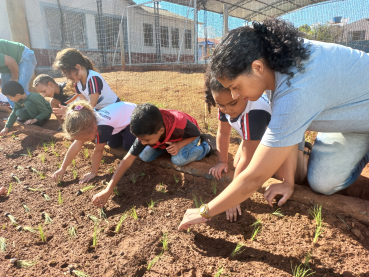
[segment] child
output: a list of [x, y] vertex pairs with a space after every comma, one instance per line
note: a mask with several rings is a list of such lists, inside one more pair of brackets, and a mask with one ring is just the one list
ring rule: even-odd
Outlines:
[[[53, 64], [54, 68], [62, 71], [69, 81], [66, 88], [69, 92], [69, 88], [74, 85], [75, 90], [77, 94], [90, 102], [91, 106], [97, 110], [99, 110], [109, 105], [121, 101], [118, 97], [99, 73], [92, 62], [87, 57], [83, 55], [77, 50], [73, 48], [68, 48], [58, 52], [55, 60]], [[62, 109], [61, 114], [66, 110]]]
[[215, 147], [214, 143], [205, 135], [201, 135], [201, 143], [199, 146], [200, 136], [200, 131], [197, 123], [195, 119], [183, 112], [172, 110], [162, 110], [151, 104], [140, 104], [133, 112], [131, 118], [131, 132], [137, 137], [131, 148], [119, 165], [107, 187], [93, 197], [93, 204], [101, 208], [107, 201], [114, 188], [119, 180], [130, 167], [138, 155], [144, 162], [149, 162], [155, 159], [162, 154], [167, 152], [172, 155], [171, 159], [173, 163], [178, 166], [183, 166], [193, 161], [201, 160], [205, 155], [210, 155]]
[[1, 93], [0, 94], [0, 112], [12, 113], [10, 112], [12, 111], [11, 106], [6, 96]]
[[[53, 98], [49, 101], [52, 108], [59, 108], [59, 105], [66, 106], [74, 101], [78, 100], [78, 95], [76, 94], [69, 95], [65, 90], [66, 82], [60, 83], [56, 83], [54, 79], [48, 75], [42, 74], [35, 78], [33, 85], [38, 93], [42, 94], [44, 97], [48, 97]], [[61, 131], [62, 129], [61, 125], [63, 124], [63, 120], [61, 115], [56, 115], [58, 121], [60, 125], [57, 131]]]
[[[271, 108], [266, 95], [262, 95], [258, 100], [254, 101], [245, 100], [242, 98], [233, 99], [230, 90], [223, 87], [221, 83], [215, 78], [207, 74], [205, 81], [205, 85], [206, 101], [209, 109], [217, 104], [219, 109], [218, 114], [219, 123], [217, 135], [218, 163], [210, 169], [209, 173], [219, 180], [223, 169], [226, 173], [228, 169], [228, 151], [232, 127], [239, 133], [243, 140], [234, 158], [233, 164], [235, 168], [234, 179], [247, 168], [266, 130], [271, 118]], [[304, 162], [301, 158], [297, 165], [297, 169], [295, 173], [295, 183], [301, 182], [306, 177], [307, 159]], [[240, 204], [226, 211], [226, 218], [231, 221], [237, 219], [237, 210], [240, 216], [241, 214]], [[283, 180], [283, 165], [275, 174], [275, 178]], [[302, 151], [300, 151], [301, 157], [303, 158]]]
[[4, 129], [0, 132], [0, 136], [6, 135], [13, 125], [16, 120], [22, 121], [26, 124], [34, 124], [40, 126], [44, 124], [50, 118], [52, 111], [50, 104], [38, 93], [26, 92], [21, 85], [17, 82], [13, 81], [9, 81], [4, 85], [2, 89], [2, 93], [6, 96], [12, 101], [16, 102], [13, 110], [9, 117]]
[[97, 175], [103, 153], [105, 144], [107, 144], [112, 148], [116, 148], [122, 145], [127, 152], [135, 141], [135, 137], [130, 133], [130, 116], [137, 105], [126, 102], [121, 102], [112, 104], [96, 112], [91, 105], [86, 101], [78, 101], [68, 105], [68, 111], [65, 117], [63, 125], [64, 131], [70, 139], [74, 141], [68, 150], [63, 162], [61, 168], [52, 175], [52, 179], [56, 182], [63, 179], [63, 176], [68, 166], [80, 150], [86, 141], [95, 140], [96, 145], [92, 157], [92, 161], [91, 172], [85, 174], [79, 183], [81, 184], [89, 181]]

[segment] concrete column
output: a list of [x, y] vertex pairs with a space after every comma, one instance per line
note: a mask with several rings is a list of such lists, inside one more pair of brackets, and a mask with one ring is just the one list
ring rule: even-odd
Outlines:
[[223, 4], [223, 35], [225, 35], [228, 31], [228, 4]]

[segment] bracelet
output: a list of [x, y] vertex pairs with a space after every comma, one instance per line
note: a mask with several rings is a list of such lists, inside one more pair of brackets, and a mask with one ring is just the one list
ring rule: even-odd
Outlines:
[[211, 220], [211, 218], [207, 219], [203, 217], [202, 217], [205, 221], [206, 222]]

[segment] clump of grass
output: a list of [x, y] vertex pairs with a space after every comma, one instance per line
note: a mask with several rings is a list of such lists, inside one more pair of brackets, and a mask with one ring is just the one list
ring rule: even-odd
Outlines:
[[44, 197], [45, 201], [51, 201], [51, 199], [47, 194], [43, 192], [43, 193], [40, 194]]
[[58, 203], [59, 205], [63, 203], [63, 200], [62, 195], [60, 189], [58, 192]]
[[121, 216], [121, 217], [116, 227], [115, 232], [118, 233], [119, 233], [121, 226], [123, 222], [128, 216], [126, 212]]
[[283, 215], [280, 208], [277, 209], [277, 210], [270, 214], [281, 217], [284, 217], [284, 215]]
[[95, 187], [94, 185], [90, 185], [92, 186], [87, 186], [82, 188], [82, 189], [79, 190], [84, 193], [85, 192]]
[[220, 265], [215, 275], [213, 276], [216, 277], [220, 277], [223, 271], [224, 270], [223, 265]]
[[178, 183], [180, 181], [176, 176], [174, 173], [175, 184], [176, 183]]
[[29, 157], [32, 158], [32, 153], [30, 149], [28, 148], [27, 147], [27, 152]]
[[256, 222], [251, 225], [251, 226], [255, 226], [254, 227], [252, 235], [250, 239], [251, 241], [255, 240], [255, 239], [257, 235], [257, 234], [261, 232], [262, 224], [261, 220], [259, 217]]
[[136, 183], [136, 179], [134, 174], [131, 175], [131, 180], [134, 185]]
[[9, 185], [8, 192], [7, 193], [7, 197], [9, 195], [12, 189], [12, 181]]
[[105, 214], [103, 207], [102, 209], [101, 207], [101, 209], [99, 209], [99, 216], [101, 219], [105, 219], [106, 221], [107, 217], [106, 212]]
[[320, 205], [315, 205], [314, 208], [310, 209], [309, 212], [313, 217], [316, 223], [315, 233], [314, 237], [313, 242], [316, 243], [320, 235], [324, 232], [326, 227], [323, 223], [322, 212], [322, 206]]
[[116, 187], [114, 187], [113, 192], [117, 195], [115, 196], [119, 196], [119, 193]]
[[169, 242], [168, 237], [168, 233], [166, 232], [163, 233], [163, 237], [161, 241], [161, 242], [163, 246], [163, 250], [166, 251], [168, 251], [169, 247], [168, 246]]
[[211, 183], [213, 192], [215, 196], [217, 189], [217, 183], [214, 179]]
[[6, 211], [5, 216], [8, 217], [12, 224], [16, 226], [18, 225], [17, 221], [14, 219], [16, 218], [9, 213], [7, 212]]
[[21, 183], [20, 179], [15, 175], [16, 174], [11, 173], [11, 177], [16, 180], [17, 183]]
[[71, 144], [70, 143], [69, 141], [64, 141], [63, 143], [66, 148], [69, 148]]
[[71, 272], [70, 270], [71, 274], [73, 274], [78, 277], [90, 277], [90, 276], [82, 271], [78, 270], [71, 270]]
[[232, 251], [231, 256], [232, 258], [236, 255], [240, 254], [246, 250], [247, 249], [245, 249], [241, 251], [241, 249], [244, 245], [242, 243], [238, 242], [235, 249]]
[[97, 223], [99, 222], [99, 219], [96, 217], [92, 215], [89, 215], [88, 213], [87, 217], [94, 222]]
[[70, 225], [68, 229], [68, 234], [69, 234], [71, 238], [76, 238], [77, 236], [76, 231], [77, 233], [77, 230], [74, 226]]
[[84, 157], [87, 159], [89, 157], [89, 153], [88, 148], [84, 148], [83, 154], [84, 152]]
[[30, 210], [28, 206], [24, 203], [22, 203], [22, 205], [26, 212], [30, 212]]
[[53, 149], [55, 146], [55, 141], [53, 140], [51, 140], [49, 144]]
[[0, 237], [0, 248], [1, 252], [5, 252], [6, 250], [6, 245], [7, 247], [6, 240], [4, 237]]
[[47, 144], [48, 143], [44, 142], [43, 143], [44, 152], [47, 152], [48, 150]]
[[303, 264], [301, 264], [298, 266], [296, 265], [294, 269], [291, 261], [291, 265], [292, 275], [295, 277], [306, 277], [311, 275], [315, 273], [316, 272], [310, 272], [310, 273], [308, 272], [312, 270], [311, 269], [307, 269], [303, 267]]
[[40, 237], [42, 242], [46, 242], [46, 238], [43, 231], [42, 226], [43, 225], [39, 225], [38, 229], [39, 231]]
[[160, 182], [156, 189], [156, 191], [164, 193], [166, 193], [165, 187], [163, 183], [162, 181], [161, 184]]
[[157, 255], [153, 260], [148, 263], [148, 265], [147, 270], [150, 271], [151, 267], [159, 260], [163, 253], [162, 251], [161, 254]]
[[133, 217], [136, 221], [138, 218], [138, 216], [134, 205], [131, 210], [131, 213], [132, 219]]
[[97, 231], [98, 227], [98, 223], [95, 223], [94, 229], [93, 240], [93, 246], [96, 247], [97, 245], [98, 239], [98, 235], [97, 237], [98, 229]]
[[73, 168], [72, 170], [74, 178], [75, 180], [77, 178], [78, 174], [78, 172]]
[[24, 268], [28, 268], [36, 264], [38, 262], [36, 261], [31, 261], [21, 260], [17, 260], [16, 263], [17, 267]]
[[54, 150], [52, 151], [55, 156], [58, 157], [59, 157], [59, 153], [58, 153]]
[[148, 202], [146, 202], [148, 206], [148, 208], [153, 209], [154, 211], [154, 207], [157, 202], [159, 202], [159, 200], [155, 201], [154, 201], [152, 198], [150, 203]]
[[42, 216], [45, 220], [44, 225], [50, 224], [53, 223], [53, 220], [51, 219], [49, 214], [45, 212], [44, 213], [43, 211]]
[[73, 166], [75, 167], [76, 165], [76, 163], [74, 159], [72, 161]]
[[40, 156], [40, 158], [43, 164], [45, 161], [46, 156], [44, 154]]

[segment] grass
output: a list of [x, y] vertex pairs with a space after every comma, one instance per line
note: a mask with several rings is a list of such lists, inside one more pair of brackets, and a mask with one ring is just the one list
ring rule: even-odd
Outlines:
[[237, 255], [240, 254], [246, 250], [247, 249], [245, 249], [241, 251], [241, 249], [244, 245], [242, 243], [238, 242], [235, 249], [232, 251], [231, 256], [232, 258]]
[[326, 227], [323, 223], [322, 212], [322, 206], [320, 205], [314, 205], [314, 207], [309, 210], [309, 212], [315, 220], [316, 224], [315, 232], [313, 242], [315, 243], [317, 242], [320, 235], [324, 232]]
[[32, 266], [36, 264], [38, 262], [36, 261], [31, 261], [21, 260], [17, 260], [17, 267], [23, 268], [27, 268]]
[[177, 175], [174, 175], [175, 183], [178, 183], [180, 180], [175, 176]]
[[254, 241], [257, 235], [257, 234], [261, 232], [262, 224], [261, 220], [259, 217], [256, 222], [251, 225], [252, 226], [254, 226], [253, 232], [251, 237], [250, 240], [253, 241]]
[[17, 226], [18, 224], [14, 217], [15, 216], [13, 216], [9, 214], [7, 217], [8, 217], [12, 224]]
[[4, 237], [0, 237], [0, 248], [1, 252], [5, 252], [6, 250], [6, 245], [7, 247], [6, 243], [6, 239]]
[[304, 263], [305, 267], [309, 267], [309, 262], [311, 258], [313, 250], [311, 249], [306, 255], [304, 259]]
[[48, 213], [44, 212], [43, 215], [45, 219], [44, 225], [53, 223], [53, 221], [50, 217]]
[[74, 226], [70, 225], [68, 229], [68, 233], [71, 238], [76, 238], [77, 236], [77, 230]]
[[51, 140], [49, 144], [53, 149], [55, 147], [55, 143], [57, 143], [53, 140]]
[[316, 272], [310, 272], [310, 273], [308, 272], [312, 270], [310, 269], [306, 269], [301, 263], [298, 267], [297, 264], [294, 269], [291, 261], [291, 265], [292, 275], [295, 277], [306, 277], [311, 275], [315, 273]]
[[159, 200], [155, 201], [154, 201], [152, 198], [150, 203], [148, 202], [146, 202], [148, 206], [148, 208], [155, 210], [154, 207], [157, 202], [159, 202]]
[[17, 183], [21, 183], [20, 179], [14, 174], [12, 172], [11, 176], [14, 180], [15, 179]]
[[69, 141], [64, 141], [63, 143], [66, 148], [69, 148], [71, 145]]
[[102, 208], [100, 209], [99, 210], [99, 217], [102, 219], [107, 219], [107, 217], [106, 213], [105, 213], [103, 208]]
[[43, 225], [39, 225], [38, 229], [39, 231], [40, 237], [42, 242], [46, 242], [46, 238], [43, 231], [42, 226]]
[[163, 182], [159, 183], [159, 184], [156, 189], [156, 191], [164, 193], [166, 193], [166, 192]]
[[78, 277], [90, 277], [90, 276], [82, 271], [76, 270], [72, 270], [72, 273]]
[[99, 219], [96, 217], [92, 215], [89, 215], [88, 213], [87, 217], [94, 222], [97, 223], [99, 222]]
[[115, 230], [117, 234], [118, 233], [119, 233], [121, 226], [123, 222], [128, 216], [126, 212], [121, 216], [121, 217], [117, 225]]
[[163, 253], [162, 251], [162, 253], [156, 256], [156, 258], [155, 256], [153, 260], [148, 263], [148, 265], [147, 270], [150, 271], [151, 267], [159, 260]]
[[45, 193], [42, 194], [42, 195], [46, 201], [51, 201], [51, 198]]
[[58, 153], [54, 150], [53, 149], [53, 154], [57, 157], [59, 157], [59, 153]]
[[215, 275], [213, 276], [216, 277], [220, 277], [224, 269], [222, 264], [218, 269]]
[[36, 232], [35, 229], [35, 228], [27, 226], [24, 226], [23, 229], [24, 230], [34, 233]]
[[138, 216], [134, 205], [131, 210], [131, 213], [132, 219], [133, 217], [136, 221], [138, 218]]
[[72, 161], [73, 166], [76, 167], [76, 163], [74, 159]]
[[94, 185], [90, 185], [92, 186], [87, 186], [82, 188], [82, 189], [79, 190], [84, 193], [85, 192], [95, 187]]
[[84, 157], [87, 159], [89, 157], [89, 153], [88, 148], [84, 148], [83, 154], [84, 152]]
[[28, 148], [27, 147], [27, 152], [29, 157], [32, 158], [32, 153], [30, 149]]
[[75, 180], [77, 178], [78, 174], [78, 172], [74, 169], [72, 169], [73, 175]]
[[43, 143], [44, 152], [47, 152], [48, 150], [47, 144], [48, 143], [44, 142]]
[[63, 203], [63, 200], [62, 195], [60, 189], [58, 192], [58, 203], [59, 205]]
[[40, 156], [40, 158], [43, 164], [45, 161], [46, 155], [44, 154]]
[[281, 217], [285, 217], [284, 216], [282, 213], [280, 208], [277, 209], [277, 210], [270, 214], [273, 215]]
[[217, 189], [217, 182], [214, 180], [211, 182], [212, 188], [214, 195], [216, 195]]
[[134, 174], [131, 175], [131, 180], [134, 185], [136, 183], [136, 179]]
[[315, 231], [313, 242], [316, 243], [320, 235], [325, 231], [325, 227], [327, 226], [324, 225], [317, 225]]
[[117, 197], [118, 195], [119, 197], [119, 193], [116, 187], [114, 187], [113, 191]]
[[12, 182], [11, 182], [8, 189], [7, 196], [9, 195], [12, 189]]
[[38, 173], [41, 179], [44, 179], [46, 176], [46, 174], [42, 172], [40, 172]]
[[93, 240], [93, 246], [95, 247], [97, 246], [98, 238], [98, 234], [97, 236], [98, 230], [97, 231], [98, 227], [98, 223], [95, 223], [94, 229]]
[[168, 233], [166, 232], [163, 233], [163, 237], [161, 241], [161, 242], [163, 246], [163, 250], [166, 251], [168, 251], [169, 247], [168, 246], [169, 242], [168, 237]]
[[25, 204], [23, 203], [22, 205], [26, 212], [30, 212], [30, 211], [29, 207]]

